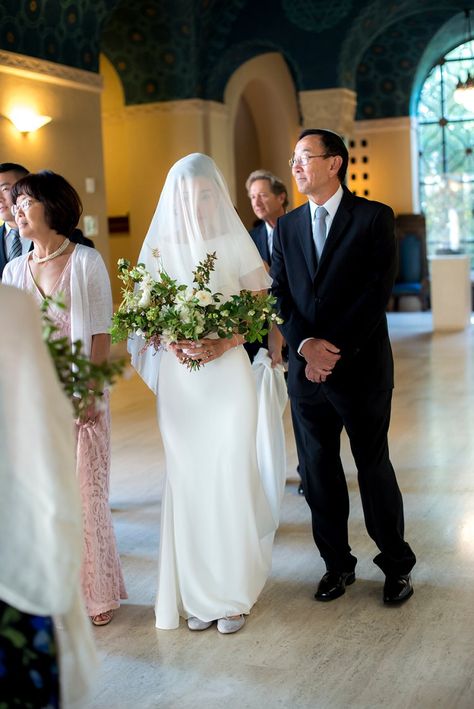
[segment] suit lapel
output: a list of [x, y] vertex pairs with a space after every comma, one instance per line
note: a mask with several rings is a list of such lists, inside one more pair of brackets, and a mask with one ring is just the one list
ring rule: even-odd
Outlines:
[[343, 187], [344, 191], [343, 197], [332, 222], [321, 257], [320, 263], [318, 267], [318, 271], [331, 256], [337, 246], [343, 237], [345, 231], [352, 218], [352, 213], [353, 197], [347, 188]]
[[301, 209], [298, 218], [297, 227], [298, 237], [308, 269], [311, 279], [313, 280], [315, 276], [317, 267], [317, 261], [311, 225], [311, 220], [309, 204], [308, 202], [305, 209]]
[[260, 230], [260, 240], [262, 251], [264, 255], [264, 260], [271, 266], [271, 260], [269, 251], [268, 246], [268, 238], [267, 229], [265, 223], [262, 223]]
[[6, 228], [4, 223], [0, 228], [0, 280], [2, 275], [4, 268], [7, 262], [7, 258], [5, 246], [6, 246], [5, 241], [5, 236]]

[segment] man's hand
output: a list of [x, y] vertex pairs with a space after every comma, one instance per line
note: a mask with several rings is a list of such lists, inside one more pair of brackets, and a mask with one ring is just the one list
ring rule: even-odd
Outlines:
[[335, 366], [341, 357], [339, 348], [328, 341], [323, 339], [311, 338], [305, 342], [300, 351], [307, 363], [305, 371], [306, 377], [311, 381], [318, 383], [324, 382], [332, 372]]

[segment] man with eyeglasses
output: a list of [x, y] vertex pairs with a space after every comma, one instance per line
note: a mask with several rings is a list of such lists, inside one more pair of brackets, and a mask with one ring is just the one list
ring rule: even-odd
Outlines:
[[14, 216], [12, 213], [12, 202], [10, 194], [12, 185], [22, 177], [28, 174], [28, 170], [20, 164], [12, 163], [0, 163], [0, 219], [4, 222], [0, 227], [0, 281], [2, 276], [5, 265], [11, 260], [27, 252], [31, 247], [31, 241], [20, 238]]
[[[5, 266], [9, 261], [31, 250], [33, 246], [32, 241], [19, 236], [15, 217], [12, 211], [11, 189], [14, 183], [29, 173], [27, 169], [21, 165], [14, 163], [0, 163], [0, 219], [4, 222], [0, 227], [0, 281]], [[92, 240], [84, 236], [80, 229], [75, 229], [69, 237], [71, 242], [85, 245], [93, 248], [94, 244]]]
[[346, 587], [355, 581], [356, 556], [352, 555], [348, 537], [349, 496], [340, 454], [340, 434], [345, 427], [356, 465], [366, 528], [380, 550], [374, 561], [385, 574], [383, 601], [391, 605], [403, 603], [413, 594], [410, 572], [416, 561], [415, 555], [404, 538], [403, 502], [389, 455], [387, 438], [390, 418], [393, 383], [393, 362], [385, 312], [396, 273], [396, 248], [393, 211], [387, 205], [354, 196], [343, 184], [348, 164], [348, 152], [341, 137], [329, 130], [311, 129], [301, 132], [290, 163], [299, 191], [308, 197], [308, 203], [280, 218], [274, 231], [272, 268], [273, 288], [284, 323], [280, 328], [289, 346], [288, 384], [303, 487], [312, 515], [313, 537], [327, 568], [314, 595], [318, 601], [330, 601], [344, 594]]

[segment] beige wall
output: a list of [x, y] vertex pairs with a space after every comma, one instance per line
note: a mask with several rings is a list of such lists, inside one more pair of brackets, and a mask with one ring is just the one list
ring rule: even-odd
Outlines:
[[[349, 149], [350, 157], [357, 161], [348, 165], [348, 187], [360, 196], [364, 196], [390, 205], [396, 213], [411, 213], [417, 211], [416, 180], [413, 169], [413, 156], [415, 152], [415, 127], [411, 118], [384, 119], [356, 122], [352, 138], [356, 146]], [[363, 194], [368, 190], [368, 195]]]
[[[108, 237], [106, 220], [105, 193], [102, 148], [102, 132], [100, 112], [101, 79], [96, 74], [77, 70], [7, 52], [0, 52], [0, 158], [0, 162], [19, 162], [32, 171], [48, 168], [63, 175], [78, 190], [84, 205], [84, 214], [98, 217], [98, 235], [92, 237], [104, 257], [108, 262]], [[52, 118], [51, 122], [34, 133], [20, 134], [10, 121], [5, 118], [13, 108], [19, 106], [27, 107]], [[93, 178], [96, 190], [92, 193], [86, 192], [86, 178]], [[82, 219], [79, 226], [83, 228]]]

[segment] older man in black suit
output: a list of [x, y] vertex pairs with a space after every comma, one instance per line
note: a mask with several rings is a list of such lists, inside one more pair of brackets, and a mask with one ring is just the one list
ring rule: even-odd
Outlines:
[[254, 213], [261, 223], [251, 230], [250, 234], [256, 245], [263, 260], [271, 267], [272, 254], [273, 232], [278, 218], [285, 214], [288, 204], [288, 192], [283, 182], [269, 171], [265, 170], [256, 170], [250, 174], [246, 182], [246, 188]]
[[[267, 170], [259, 169], [251, 173], [246, 181], [246, 189], [255, 215], [261, 222], [249, 232], [263, 260], [269, 269], [272, 261], [273, 233], [277, 219], [285, 213], [288, 205], [287, 189], [281, 180]], [[283, 340], [278, 330], [275, 326], [269, 336], [264, 338], [263, 343], [246, 343], [245, 348], [252, 362], [261, 346], [268, 348], [270, 356], [274, 365], [282, 361], [282, 352]]]
[[330, 601], [343, 594], [347, 585], [355, 581], [356, 558], [351, 553], [348, 537], [349, 495], [340, 456], [340, 433], [345, 427], [356, 464], [366, 526], [380, 553], [373, 559], [386, 575], [383, 596], [384, 603], [395, 604], [406, 600], [413, 594], [410, 573], [416, 559], [404, 536], [403, 502], [390, 459], [387, 440], [393, 383], [393, 362], [385, 312], [396, 271], [396, 249], [393, 212], [387, 205], [354, 196], [343, 184], [348, 162], [348, 152], [341, 138], [331, 131], [316, 129], [302, 132], [290, 162], [299, 191], [308, 196], [309, 202], [279, 219], [274, 232], [272, 268], [273, 287], [284, 322], [281, 328], [289, 347], [289, 390], [304, 492], [312, 513], [313, 535], [327, 569], [319, 584], [316, 594], [317, 601]]

